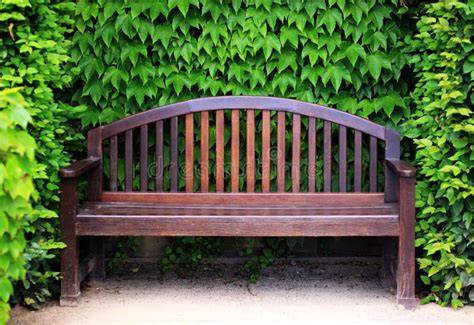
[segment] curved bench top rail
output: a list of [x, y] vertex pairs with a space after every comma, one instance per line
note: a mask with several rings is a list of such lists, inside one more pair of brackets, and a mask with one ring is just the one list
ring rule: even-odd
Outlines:
[[226, 109], [251, 109], [281, 111], [313, 117], [331, 122], [361, 131], [382, 140], [386, 140], [386, 128], [368, 120], [345, 112], [319, 105], [296, 100], [273, 97], [253, 96], [221, 96], [217, 97], [199, 98], [163, 106], [139, 113], [130, 116], [100, 127], [102, 130], [102, 138], [105, 139], [134, 128], [161, 120], [196, 112]]

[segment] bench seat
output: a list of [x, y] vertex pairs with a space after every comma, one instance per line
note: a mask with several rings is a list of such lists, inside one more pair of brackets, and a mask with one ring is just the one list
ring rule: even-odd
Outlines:
[[174, 236], [357, 236], [399, 236], [399, 219], [397, 203], [386, 203], [374, 205], [320, 206], [262, 206], [258, 207], [242, 205], [186, 205], [116, 202], [87, 202], [80, 207], [77, 217], [76, 231], [78, 235], [99, 235]]

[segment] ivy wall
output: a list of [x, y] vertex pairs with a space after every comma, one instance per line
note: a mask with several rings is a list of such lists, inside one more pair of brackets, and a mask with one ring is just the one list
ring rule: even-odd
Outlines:
[[404, 127], [404, 135], [413, 139], [417, 149], [415, 159], [419, 173], [417, 185], [417, 201], [418, 215], [416, 244], [423, 249], [418, 260], [422, 282], [429, 287], [432, 293], [426, 297], [425, 301], [436, 301], [444, 305], [449, 303], [455, 308], [474, 301], [474, 229], [472, 223], [474, 212], [474, 122], [473, 113], [474, 95], [473, 91], [474, 63], [474, 2], [443, 1], [425, 5], [421, 12], [421, 17], [417, 24], [416, 34], [407, 39], [407, 47], [413, 55], [411, 60], [417, 83], [412, 95], [414, 109], [411, 117]]
[[59, 184], [58, 169], [69, 164], [70, 160], [68, 152], [74, 150], [78, 142], [84, 138], [80, 132], [74, 132], [74, 117], [82, 107], [73, 107], [60, 101], [60, 98], [66, 98], [67, 88], [71, 85], [72, 72], [64, 67], [70, 59], [70, 47], [72, 43], [68, 36], [72, 31], [74, 8], [74, 2], [54, 0], [12, 0], [0, 2], [0, 90], [12, 87], [20, 87], [20, 91], [24, 98], [35, 121], [29, 128], [30, 133], [37, 142], [36, 158], [39, 164], [33, 176], [36, 192], [31, 195], [35, 198], [34, 208], [29, 214], [25, 227], [27, 246], [24, 255], [26, 274], [25, 278], [16, 284], [14, 301], [35, 308], [52, 296], [52, 292], [57, 291], [59, 276], [58, 256], [63, 244], [58, 241], [59, 229], [58, 215], [59, 201]]
[[36, 146], [34, 140], [25, 129], [31, 120], [31, 116], [25, 107], [26, 103], [20, 94], [18, 89], [5, 89], [0, 91], [0, 217], [0, 324], [4, 324], [8, 318], [9, 310], [9, 300], [13, 292], [12, 282], [23, 278], [25, 274], [23, 252], [27, 243], [24, 236], [25, 219], [32, 211], [30, 199], [34, 191], [32, 177], [35, 173], [36, 165], [34, 157]]

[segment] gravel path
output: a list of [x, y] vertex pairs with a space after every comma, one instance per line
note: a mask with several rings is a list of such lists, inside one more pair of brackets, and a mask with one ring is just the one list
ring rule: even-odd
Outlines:
[[222, 264], [212, 267], [202, 266], [199, 271], [191, 275], [171, 273], [164, 276], [160, 274], [158, 264], [128, 265], [103, 282], [89, 283], [84, 289], [80, 306], [75, 308], [61, 308], [53, 301], [40, 311], [30, 312], [23, 308], [15, 308], [10, 324], [33, 324], [37, 325], [70, 324], [146, 324], [167, 323], [215, 323], [219, 324], [238, 323], [244, 324], [253, 323], [304, 323], [309, 322], [356, 323], [457, 324], [474, 324], [474, 307], [470, 306], [457, 311], [432, 304], [420, 306], [414, 311], [408, 311], [396, 306], [393, 289], [384, 289], [380, 286], [377, 273], [380, 266], [372, 262], [330, 262], [326, 263], [286, 260], [266, 270], [257, 284], [249, 286], [238, 274], [239, 264]]

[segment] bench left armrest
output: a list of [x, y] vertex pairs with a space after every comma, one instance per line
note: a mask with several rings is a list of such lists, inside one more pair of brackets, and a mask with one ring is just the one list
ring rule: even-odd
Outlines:
[[71, 165], [67, 167], [60, 170], [59, 174], [61, 178], [76, 178], [81, 176], [91, 170], [99, 166], [101, 159], [102, 158], [94, 157], [89, 157], [91, 158], [84, 159], [71, 164]]
[[400, 160], [390, 159], [386, 159], [385, 161], [387, 166], [399, 177], [406, 178], [412, 178], [416, 176], [416, 169], [408, 163], [404, 161]]

